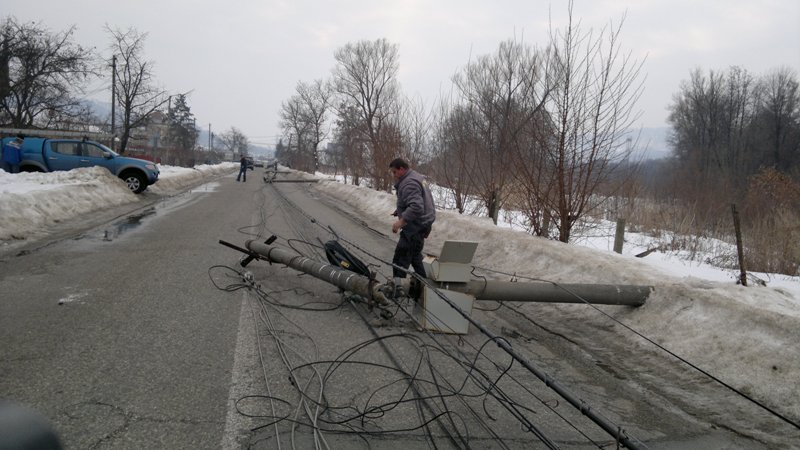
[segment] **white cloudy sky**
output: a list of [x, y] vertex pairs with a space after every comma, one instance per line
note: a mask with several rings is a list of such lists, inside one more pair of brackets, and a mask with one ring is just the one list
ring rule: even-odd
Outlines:
[[[502, 40], [517, 37], [536, 45], [545, 45], [551, 13], [554, 26], [563, 26], [567, 10], [567, 0], [436, 0], [369, 0], [326, 1], [302, 0], [174, 0], [122, 2], [91, 0], [4, 0], [0, 16], [11, 15], [21, 20], [39, 20], [54, 31], [77, 25], [76, 41], [108, 54], [104, 24], [122, 28], [132, 27], [149, 34], [145, 50], [147, 57], [156, 62], [155, 77], [170, 92], [193, 91], [189, 102], [199, 124], [218, 133], [236, 125], [256, 143], [273, 144], [278, 133], [278, 113], [281, 103], [292, 95], [297, 82], [329, 77], [334, 64], [333, 51], [349, 42], [384, 37], [400, 46], [400, 82], [408, 95], [419, 95], [430, 105], [440, 92], [450, 90], [450, 77], [472, 57], [494, 51]], [[671, 97], [693, 68], [724, 70], [736, 64], [757, 75], [784, 65], [800, 71], [800, 3], [796, 0], [575, 0], [575, 16], [583, 21], [583, 26], [597, 29], [628, 14], [622, 34], [622, 46], [639, 58], [647, 58], [643, 69], [647, 77], [639, 108], [643, 113], [640, 125], [647, 127], [664, 126]]]

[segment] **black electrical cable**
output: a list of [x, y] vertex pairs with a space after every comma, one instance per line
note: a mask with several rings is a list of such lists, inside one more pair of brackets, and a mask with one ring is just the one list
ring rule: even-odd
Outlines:
[[[595, 310], [634, 334], [638, 336], [697, 371], [749, 401], [760, 407], [776, 417], [800, 430], [800, 423], [794, 421], [727, 383], [661, 345], [628, 325], [618, 320], [562, 285], [553, 281], [538, 278], [522, 277], [534, 281], [541, 281], [550, 283], [580, 300]], [[475, 266], [479, 269], [490, 271], [507, 275], [509, 274], [489, 269]]]
[[[317, 224], [319, 223], [314, 220], [312, 219], [314, 218], [311, 219], [312, 223], [317, 223]], [[295, 211], [300, 210], [296, 208]], [[304, 214], [306, 217], [310, 217], [308, 216]], [[301, 210], [301, 212], [302, 212], [302, 211]], [[324, 227], [323, 228], [324, 230]], [[331, 231], [332, 231], [332, 230], [331, 229]], [[351, 244], [352, 244], [352, 243], [351, 242]], [[362, 251], [363, 251], [363, 250], [362, 249]]]
[[[339, 238], [338, 234], [330, 227], [327, 228], [314, 218], [298, 208], [292, 204], [298, 211], [302, 215], [311, 222], [318, 225], [324, 230], [329, 231], [335, 236]], [[368, 255], [373, 258], [383, 263], [391, 266], [392, 264], [386, 261], [384, 261], [365, 251], [355, 244], [345, 239], [341, 239], [345, 242], [353, 246], [358, 249], [363, 253]], [[408, 273], [408, 271], [403, 268], [398, 268], [400, 269]], [[424, 329], [421, 324], [417, 324], [422, 328]]]
[[[325, 229], [318, 221], [301, 210], [300, 213], [302, 214], [313, 223], [318, 224], [321, 228]], [[353, 243], [345, 240], [344, 241], [358, 249], [364, 253], [369, 255], [370, 254]], [[375, 257], [374, 255], [370, 255], [372, 257], [380, 261], [380, 258]], [[333, 230], [329, 229], [331, 233], [335, 234]], [[381, 261], [387, 264], [392, 265], [385, 261]], [[529, 426], [529, 429], [533, 429], [534, 427]]]

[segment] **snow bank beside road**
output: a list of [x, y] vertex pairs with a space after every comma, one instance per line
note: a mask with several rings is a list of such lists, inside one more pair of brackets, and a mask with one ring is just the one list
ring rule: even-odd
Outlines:
[[[701, 271], [674, 258], [662, 260], [655, 264], [643, 259], [559, 242], [496, 226], [488, 219], [462, 215], [449, 211], [437, 211], [437, 219], [425, 250], [436, 254], [445, 240], [466, 240], [480, 242], [473, 263], [479, 266], [519, 276], [564, 283], [586, 283], [651, 285], [656, 287], [644, 306], [637, 308], [604, 307], [604, 311], [673, 352], [794, 418], [800, 418], [800, 401], [797, 397], [797, 381], [800, 377], [800, 349], [796, 346], [800, 335], [800, 277], [785, 277], [782, 284], [746, 288], [735, 284], [735, 280], [717, 281], [701, 278], [713, 268], [707, 267]], [[376, 228], [390, 233], [395, 200], [393, 195], [326, 179], [318, 184], [320, 190], [347, 203]], [[596, 330], [612, 327], [610, 331], [629, 344], [628, 350], [639, 348], [653, 351], [657, 349], [621, 327], [613, 327], [611, 320], [584, 305], [550, 305], [536, 309], [537, 314], [547, 315], [557, 323], [586, 325], [595, 324]], [[661, 255], [653, 254], [647, 258], [656, 261]]]
[[199, 165], [192, 168], [188, 168], [169, 166], [159, 166], [160, 172], [159, 181], [147, 189], [154, 193], [164, 195], [171, 195], [181, 190], [190, 185], [199, 183], [206, 179], [229, 173], [239, 168], [239, 163], [228, 162], [215, 165]]
[[[123, 181], [102, 167], [91, 167], [62, 172], [10, 174], [0, 169], [0, 242], [25, 240], [56, 224], [93, 212], [130, 203], [142, 201], [143, 197], [132, 193]], [[171, 195], [186, 187], [232, 171], [239, 166], [235, 163], [224, 163], [217, 165], [203, 165], [191, 168], [160, 166], [161, 174], [157, 183], [149, 187], [145, 194]]]
[[51, 226], [61, 221], [106, 208], [138, 201], [138, 197], [130, 191], [124, 182], [102, 167], [76, 169], [67, 172], [10, 174], [0, 171], [0, 240], [21, 240], [30, 237], [42, 228]]

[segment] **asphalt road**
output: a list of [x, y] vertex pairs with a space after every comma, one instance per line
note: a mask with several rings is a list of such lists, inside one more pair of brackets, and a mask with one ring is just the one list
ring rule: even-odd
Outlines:
[[[473, 326], [467, 336], [429, 335], [416, 324], [411, 303], [385, 310], [383, 315], [325, 283], [277, 264], [255, 261], [242, 270], [239, 253], [218, 243], [220, 239], [242, 246], [247, 239], [264, 240], [275, 234], [274, 245], [322, 260], [321, 243], [338, 236], [384, 280], [391, 273], [383, 262], [392, 258], [393, 238], [378, 224], [370, 224], [309, 183], [264, 183], [252, 172], [247, 183], [237, 183], [231, 175], [169, 199], [152, 198], [145, 208], [105, 212], [93, 221], [64, 225], [53, 242], [35, 243], [19, 254], [0, 254], [0, 396], [38, 411], [52, 423], [67, 448], [521, 448], [615, 448], [615, 440], [505, 354]], [[603, 327], [561, 321], [556, 308], [514, 305], [500, 308], [488, 301], [472, 315], [538, 366], [635, 439], [640, 448], [792, 448], [792, 432], [697, 376], [635, 346], [603, 337]]]
[[236, 261], [236, 256], [222, 251], [216, 240], [237, 238], [237, 228], [250, 223], [253, 212], [247, 205], [244, 185], [232, 186], [227, 179], [198, 188], [170, 199], [159, 199], [149, 206], [89, 230], [69, 230], [61, 234], [61, 240], [18, 257], [5, 255], [0, 266], [0, 396], [37, 411], [52, 421], [67, 448], [219, 448], [224, 425], [241, 301], [222, 294], [211, 285], [207, 271], [211, 265]]

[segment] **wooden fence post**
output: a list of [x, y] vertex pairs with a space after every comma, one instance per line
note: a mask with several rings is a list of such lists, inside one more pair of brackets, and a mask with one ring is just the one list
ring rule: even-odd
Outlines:
[[739, 281], [743, 286], [747, 286], [747, 279], [746, 272], [743, 249], [743, 245], [741, 231], [739, 214], [735, 204], [731, 204], [734, 224], [738, 258], [740, 272]]
[[625, 223], [625, 218], [618, 218], [617, 221], [615, 237], [614, 242], [614, 249], [613, 247], [614, 252], [621, 254], [623, 246], [624, 239]]

